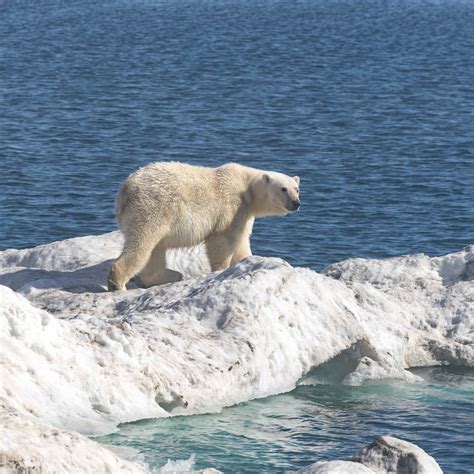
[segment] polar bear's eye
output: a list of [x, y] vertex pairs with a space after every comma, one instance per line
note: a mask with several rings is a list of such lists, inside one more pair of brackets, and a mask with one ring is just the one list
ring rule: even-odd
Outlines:
[[287, 188], [286, 187], [282, 187], [281, 190], [283, 192], [287, 192]]

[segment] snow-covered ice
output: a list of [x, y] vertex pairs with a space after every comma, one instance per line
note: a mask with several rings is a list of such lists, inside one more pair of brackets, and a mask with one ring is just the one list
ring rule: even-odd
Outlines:
[[210, 273], [202, 248], [169, 253], [169, 265], [187, 276], [183, 282], [147, 289], [133, 288], [125, 292], [105, 292], [106, 277], [112, 260], [121, 250], [121, 237], [117, 232], [103, 235], [77, 238], [24, 250], [0, 251], [0, 397], [5, 413], [14, 412], [17, 416], [35, 417], [53, 425], [56, 429], [95, 434], [113, 431], [118, 423], [153, 417], [211, 412], [243, 401], [288, 391], [301, 383], [336, 383], [355, 384], [390, 378], [417, 381], [406, 368], [442, 364], [474, 366], [473, 322], [474, 318], [474, 247], [436, 259], [419, 254], [384, 260], [353, 259], [329, 266], [321, 274], [304, 268], [294, 268], [281, 259], [251, 257], [221, 273]]
[[66, 473], [82, 473], [86, 474], [95, 472], [129, 474], [141, 474], [149, 471], [143, 466], [123, 460], [110, 450], [78, 433], [61, 430], [54, 427], [49, 423], [32, 416], [17, 413], [12, 407], [0, 401], [0, 406], [2, 410], [0, 414], [0, 473]]

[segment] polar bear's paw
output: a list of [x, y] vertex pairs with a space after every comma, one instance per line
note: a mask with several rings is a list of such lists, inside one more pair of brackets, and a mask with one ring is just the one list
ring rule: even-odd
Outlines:
[[113, 291], [124, 290], [126, 289], [124, 285], [120, 286], [116, 283], [111, 274], [109, 274], [107, 282], [107, 285], [108, 291]]

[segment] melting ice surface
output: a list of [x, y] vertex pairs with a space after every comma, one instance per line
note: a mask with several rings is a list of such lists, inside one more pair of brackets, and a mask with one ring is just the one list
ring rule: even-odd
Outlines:
[[[118, 232], [101, 236], [72, 239], [25, 250], [8, 250], [0, 253], [1, 341], [1, 413], [32, 424], [46, 421], [59, 429], [97, 435], [115, 431], [118, 424], [144, 419], [220, 412], [222, 408], [297, 389], [292, 394], [248, 404], [250, 436], [278, 439], [286, 429], [305, 446], [308, 426], [326, 433], [334, 420], [318, 413], [318, 395], [334, 400], [335, 405], [355, 397], [354, 416], [335, 410], [342, 418], [340, 430], [355, 439], [360, 419], [378, 420], [381, 431], [386, 428], [387, 407], [364, 414], [358, 402], [366, 396], [376, 405], [386, 398], [395, 407], [406, 397], [404, 385], [378, 388], [358, 386], [396, 380], [399, 384], [422, 382], [423, 378], [408, 368], [446, 364], [458, 367], [473, 367], [474, 265], [473, 247], [439, 258], [415, 255], [383, 260], [353, 259], [329, 266], [321, 273], [291, 266], [281, 259], [252, 257], [223, 272], [208, 275], [201, 248], [170, 254], [169, 265], [186, 273], [186, 280], [176, 284], [148, 289], [130, 288], [128, 292], [106, 293], [104, 286], [111, 259], [119, 254], [121, 242]], [[244, 426], [224, 422], [232, 407], [221, 414], [226, 428], [208, 433], [217, 439], [210, 444], [225, 447], [220, 437], [244, 436]], [[206, 418], [175, 418], [149, 426], [152, 439], [173, 422], [178, 434], [182, 424], [204, 423], [211, 415]], [[269, 408], [276, 428], [260, 434], [254, 424], [260, 407]], [[286, 461], [277, 460], [273, 467], [295, 466], [290, 444], [283, 451]], [[456, 403], [460, 416], [473, 416], [469, 400]], [[418, 404], [406, 412], [409, 419], [416, 419]], [[322, 383], [340, 386], [333, 393], [329, 387], [310, 387]], [[306, 403], [316, 396], [313, 409]]]

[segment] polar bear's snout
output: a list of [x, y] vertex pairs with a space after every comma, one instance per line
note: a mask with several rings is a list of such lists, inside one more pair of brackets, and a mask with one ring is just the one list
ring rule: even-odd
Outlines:
[[285, 205], [286, 209], [290, 212], [294, 212], [298, 211], [301, 205], [301, 203], [299, 199], [298, 198], [294, 199], [293, 199], [290, 197]]

